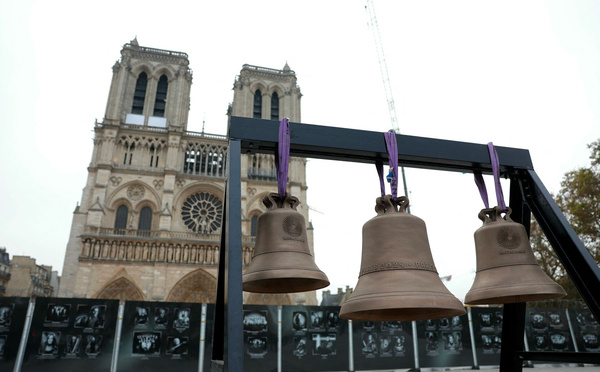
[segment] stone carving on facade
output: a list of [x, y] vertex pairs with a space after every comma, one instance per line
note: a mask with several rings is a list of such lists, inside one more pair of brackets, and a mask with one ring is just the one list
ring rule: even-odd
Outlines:
[[143, 186], [138, 184], [134, 184], [134, 185], [129, 186], [127, 190], [127, 194], [128, 198], [134, 201], [137, 201], [144, 197], [145, 191]]
[[121, 183], [122, 179], [122, 177], [113, 176], [109, 178], [113, 186], [117, 186]]
[[186, 181], [186, 180], [179, 178], [175, 181], [177, 187], [180, 188], [181, 188], [185, 185]]
[[159, 179], [155, 180], [154, 179], [153, 183], [156, 190], [160, 190], [164, 184], [164, 180], [157, 180]]
[[183, 204], [181, 211], [181, 217], [187, 228], [196, 233], [207, 234], [216, 233], [221, 226], [222, 212], [222, 202], [213, 194], [206, 192], [199, 192], [189, 196]]

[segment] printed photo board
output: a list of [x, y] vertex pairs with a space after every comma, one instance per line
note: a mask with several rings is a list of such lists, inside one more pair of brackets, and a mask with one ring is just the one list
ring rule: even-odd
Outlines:
[[137, 301], [133, 302], [126, 302], [124, 312], [118, 359], [118, 371], [123, 372], [156, 371], [176, 370], [177, 372], [192, 371], [198, 371], [199, 355], [199, 346], [202, 304], [194, 303], [149, 302]]
[[0, 371], [12, 371], [15, 363], [25, 322], [27, 310], [29, 302], [29, 298], [19, 297], [0, 297]]
[[596, 320], [589, 309], [569, 309], [568, 311], [575, 336], [575, 341], [578, 347], [578, 351], [583, 352], [600, 352], [600, 344], [599, 340], [600, 336], [600, 326], [597, 319]]
[[530, 351], [548, 351], [557, 352], [574, 351], [573, 342], [569, 327], [565, 309], [549, 308], [526, 308], [525, 328], [528, 345]]
[[110, 369], [114, 346], [114, 342], [119, 300], [76, 299], [58, 298], [45, 298], [37, 297], [22, 367], [22, 372], [33, 371], [58, 371], [62, 372], [71, 370], [84, 371], [106, 371]]
[[468, 317], [465, 313], [464, 315], [450, 318], [446, 318], [422, 321], [417, 321], [417, 330], [418, 338], [420, 367], [442, 367], [473, 366], [473, 356], [471, 346], [470, 332], [468, 326]]
[[412, 326], [411, 322], [390, 321], [382, 322], [376, 322], [352, 321], [353, 333], [353, 345], [354, 365], [356, 370], [395, 369], [405, 369], [414, 367], [414, 347], [412, 335]]
[[471, 312], [473, 323], [476, 353], [479, 366], [494, 366], [500, 364], [501, 342], [503, 318], [503, 307], [472, 307]]
[[273, 305], [243, 305], [243, 312], [244, 364], [247, 371], [271, 371], [277, 369], [277, 352], [278, 330], [278, 321], [277, 306]]
[[348, 371], [349, 357], [348, 324], [347, 320], [339, 318], [339, 307], [332, 306], [328, 307], [308, 306], [283, 306], [282, 311], [282, 370], [295, 371]]

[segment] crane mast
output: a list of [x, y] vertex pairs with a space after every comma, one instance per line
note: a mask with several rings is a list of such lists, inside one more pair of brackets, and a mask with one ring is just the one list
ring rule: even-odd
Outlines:
[[[380, 70], [385, 92], [388, 109], [393, 130], [396, 134], [400, 134], [400, 131], [397, 118], [394, 100], [391, 87], [387, 66], [377, 20], [374, 7], [373, 0], [367, 0], [367, 4], [365, 7], [367, 14], [370, 27], [373, 34]], [[408, 197], [408, 191], [404, 167], [400, 166], [404, 190], [404, 194]], [[410, 214], [410, 209], [407, 210]]]

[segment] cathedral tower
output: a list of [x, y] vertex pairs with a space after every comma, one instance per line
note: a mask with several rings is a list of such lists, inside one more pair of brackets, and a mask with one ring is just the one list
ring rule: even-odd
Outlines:
[[[81, 201], [74, 213], [59, 292], [60, 297], [115, 298], [126, 300], [140, 300], [214, 302], [215, 298], [228, 142], [226, 136], [186, 131], [192, 79], [187, 53], [142, 47], [135, 39], [122, 47], [120, 60], [113, 65], [113, 75], [104, 118], [94, 126], [94, 148]], [[234, 99], [229, 108], [229, 114], [279, 120], [286, 115], [292, 121], [300, 121], [300, 93], [295, 74], [286, 64], [283, 70], [244, 65], [234, 84]], [[257, 154], [242, 157], [242, 224], [244, 265], [248, 264], [253, 251], [257, 216], [264, 211], [261, 201], [263, 196], [277, 190], [273, 155]], [[299, 210], [307, 218], [305, 159], [291, 158], [289, 169], [289, 191], [303, 203]], [[316, 304], [315, 292], [285, 295], [263, 295], [245, 294], [246, 303], [298, 304]], [[311, 249], [312, 245], [312, 231], [308, 231]]]

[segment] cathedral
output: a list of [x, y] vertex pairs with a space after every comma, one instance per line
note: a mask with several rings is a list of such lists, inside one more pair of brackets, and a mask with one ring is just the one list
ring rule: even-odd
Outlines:
[[[221, 227], [223, 223], [224, 182], [227, 172], [227, 136], [187, 131], [192, 70], [186, 53], [140, 46], [136, 39], [123, 46], [120, 59], [115, 63], [104, 118], [94, 125], [93, 151], [81, 200], [74, 212], [58, 296], [66, 297], [215, 303]], [[287, 117], [293, 122], [301, 122], [300, 111], [301, 93], [295, 73], [286, 63], [282, 70], [248, 65], [243, 66], [233, 85], [233, 101], [228, 108], [224, 127], [231, 115], [276, 120]], [[246, 268], [252, 256], [257, 228], [257, 217], [266, 210], [261, 202], [264, 196], [277, 190], [274, 156], [269, 154], [242, 155], [242, 205], [243, 263]], [[306, 159], [291, 157], [289, 167], [288, 191], [300, 200], [299, 212], [308, 220], [308, 207], [306, 201]], [[275, 295], [244, 293], [244, 304], [294, 304], [317, 305], [316, 292], [311, 292]], [[312, 227], [308, 224], [309, 246], [314, 255]]]

